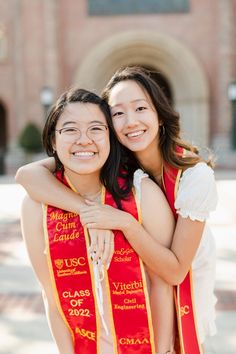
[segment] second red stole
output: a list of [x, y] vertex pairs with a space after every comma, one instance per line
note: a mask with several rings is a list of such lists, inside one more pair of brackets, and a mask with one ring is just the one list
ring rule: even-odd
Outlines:
[[[194, 301], [192, 281], [192, 271], [191, 268], [182, 283], [175, 287], [175, 294], [177, 317], [179, 337], [179, 344], [180, 346], [178, 354], [202, 354], [201, 345], [198, 338], [196, 322], [194, 308]], [[182, 170], [168, 166], [167, 170], [164, 169], [163, 176], [164, 191], [169, 204], [171, 208], [176, 220], [177, 220], [178, 215], [174, 206], [176, 195], [178, 190], [179, 182], [182, 172]]]

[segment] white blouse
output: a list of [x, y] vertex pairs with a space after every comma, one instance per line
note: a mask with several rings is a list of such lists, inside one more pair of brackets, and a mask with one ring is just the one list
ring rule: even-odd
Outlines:
[[[215, 319], [215, 307], [216, 299], [214, 295], [215, 266], [216, 256], [215, 244], [214, 239], [209, 228], [206, 223], [198, 249], [192, 263], [193, 284], [199, 339], [202, 344], [207, 336], [216, 334]], [[192, 220], [205, 221], [209, 218], [209, 213], [216, 208], [217, 200], [217, 193], [213, 170], [203, 162], [199, 162], [193, 167], [189, 168], [183, 172], [180, 181], [175, 202], [175, 207], [179, 215], [184, 218], [188, 217]], [[141, 196], [141, 179], [149, 176], [139, 169], [134, 173], [134, 184], [139, 201]]]

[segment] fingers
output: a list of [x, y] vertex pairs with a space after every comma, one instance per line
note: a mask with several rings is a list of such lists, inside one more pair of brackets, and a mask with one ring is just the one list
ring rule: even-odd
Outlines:
[[82, 209], [80, 213], [80, 220], [83, 226], [89, 223], [93, 223], [97, 221], [98, 221], [99, 215], [99, 211], [87, 209]]
[[90, 238], [90, 241], [89, 254], [93, 256], [93, 260], [96, 257], [97, 253], [97, 240], [98, 234], [97, 236], [97, 231], [93, 229], [89, 229], [91, 230], [88, 230]]
[[91, 255], [92, 259], [96, 262], [100, 259], [103, 265], [105, 265], [108, 270], [112, 258], [114, 253], [114, 235], [112, 231], [108, 230], [88, 229], [90, 237], [90, 245], [89, 252]]
[[97, 230], [98, 237], [97, 238], [97, 253], [98, 259], [102, 259], [104, 252], [105, 245], [104, 240], [105, 242], [105, 236], [106, 232], [103, 230], [101, 231]]
[[101, 259], [102, 263], [102, 264], [107, 265], [108, 260], [110, 252], [110, 231], [105, 230], [107, 231], [105, 231], [104, 246], [104, 251]]
[[104, 249], [104, 230], [90, 229], [88, 229], [88, 230], [90, 237], [90, 244], [89, 253], [94, 261], [97, 262], [100, 258], [101, 260], [103, 255]]
[[102, 260], [102, 264], [103, 262], [104, 266], [105, 264], [108, 270], [114, 251], [114, 234], [110, 230], [106, 230], [104, 241], [104, 250]]
[[106, 263], [107, 267], [108, 270], [114, 253], [114, 236], [113, 232], [110, 231], [111, 235], [110, 240], [110, 248], [108, 258]]

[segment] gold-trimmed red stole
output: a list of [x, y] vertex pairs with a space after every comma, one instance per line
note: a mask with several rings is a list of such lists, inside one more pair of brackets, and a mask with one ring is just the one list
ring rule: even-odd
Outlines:
[[[99, 353], [100, 329], [100, 322], [95, 295], [94, 278], [91, 261], [87, 252], [89, 244], [89, 237], [87, 231], [81, 224], [79, 215], [50, 206], [46, 206], [44, 216], [45, 237], [47, 244], [47, 253], [50, 272], [58, 309], [73, 338], [75, 354], [84, 354]], [[120, 354], [130, 353], [151, 354], [155, 352], [150, 308], [145, 279], [143, 264], [122, 233], [115, 230], [115, 252], [108, 272], [105, 273], [107, 296], [110, 308], [110, 319], [115, 353]], [[138, 218], [138, 212], [133, 193], [129, 199], [122, 204], [125, 210]], [[115, 207], [111, 194], [105, 191], [104, 202]], [[60, 173], [56, 177], [68, 186], [67, 180]]]
[[[195, 315], [194, 306], [194, 301], [192, 281], [192, 270], [190, 270], [181, 284], [175, 287], [175, 294], [177, 317], [179, 336], [179, 344], [180, 348], [178, 348], [180, 354], [201, 354], [202, 352], [200, 343], [198, 337]], [[168, 166], [168, 168], [163, 170], [163, 177], [164, 191], [169, 204], [176, 219], [177, 220], [178, 215], [174, 206], [174, 204], [178, 188], [180, 178], [182, 170]], [[180, 147], [177, 151], [181, 152]]]
[[99, 328], [95, 297], [93, 296], [94, 290], [93, 279], [91, 265], [87, 251], [89, 244], [89, 240], [87, 232], [82, 226], [78, 215], [74, 213], [68, 212], [52, 206], [44, 206], [44, 222], [45, 238], [47, 245], [47, 254], [50, 273], [58, 309], [71, 334], [74, 344], [74, 354], [86, 354], [97, 353], [98, 337]]
[[[151, 317], [151, 313], [143, 264], [141, 260], [124, 236], [122, 232], [115, 230], [115, 249], [113, 259], [109, 268], [107, 281], [109, 285], [110, 291], [111, 308], [113, 316], [113, 321], [116, 335], [117, 353], [142, 354], [147, 354], [155, 352], [154, 338]], [[127, 200], [122, 200], [122, 209], [132, 214], [138, 221], [140, 217], [133, 192]], [[116, 206], [110, 193], [106, 192], [105, 199], [105, 203], [114, 207]]]

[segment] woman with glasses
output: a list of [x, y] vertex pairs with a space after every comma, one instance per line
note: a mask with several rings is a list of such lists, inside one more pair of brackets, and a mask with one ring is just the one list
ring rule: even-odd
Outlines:
[[[43, 290], [43, 296], [49, 324], [60, 354], [131, 353], [172, 353], [174, 342], [174, 312], [172, 287], [155, 275], [155, 269], [148, 255], [155, 250], [157, 237], [166, 248], [170, 246], [174, 224], [170, 209], [161, 191], [154, 182], [145, 177], [142, 183], [142, 193], [133, 191], [133, 176], [124, 164], [121, 169], [122, 157], [120, 145], [115, 137], [108, 104], [93, 93], [78, 88], [64, 93], [51, 109], [43, 131], [43, 141], [47, 154], [54, 157], [56, 167], [54, 173], [57, 180], [83, 199], [106, 206], [112, 210], [117, 222], [114, 232], [103, 230], [96, 249], [95, 243], [90, 246], [91, 240], [90, 230], [85, 227], [79, 214], [48, 204], [42, 206], [27, 196], [23, 203], [22, 214], [22, 225], [23, 235], [31, 262]], [[104, 260], [99, 256], [105, 252], [114, 254], [109, 267], [104, 267]], [[141, 247], [144, 257], [145, 267], [135, 250]], [[149, 276], [150, 284], [146, 284], [145, 269]]]

